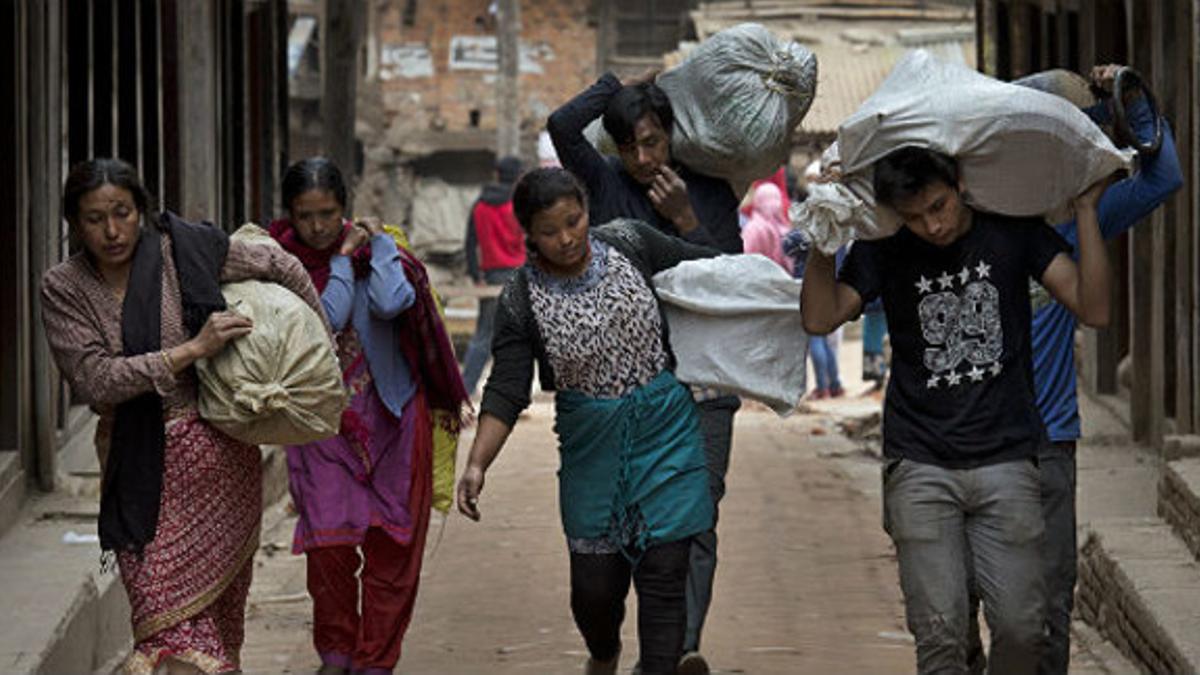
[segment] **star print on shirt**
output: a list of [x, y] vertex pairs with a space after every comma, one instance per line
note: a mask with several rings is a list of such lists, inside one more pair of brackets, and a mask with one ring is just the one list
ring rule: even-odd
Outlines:
[[931, 389], [935, 389], [939, 387], [940, 379], [937, 375], [933, 375], [927, 382], [927, 388]]
[[980, 382], [985, 374], [985, 372], [977, 367], [979, 366], [973, 366], [971, 370], [966, 375], [974, 382]]
[[960, 383], [962, 376], [961, 374], [955, 371], [951, 371], [946, 377], [948, 385], [952, 386], [956, 386]]
[[950, 289], [953, 285], [953, 281], [954, 277], [949, 274], [944, 272], [937, 280], [941, 286], [942, 289]]
[[933, 281], [926, 278], [922, 275], [915, 285], [919, 293], [928, 293], [932, 291], [932, 287]]
[[982, 261], [976, 266], [975, 270], [979, 277], [981, 279], [990, 277], [990, 265]]
[[998, 362], [994, 362], [990, 369], [993, 376], [999, 376], [1002, 371], [1002, 365]]
[[958, 275], [960, 282], [965, 285], [970, 279], [970, 270], [965, 266]]

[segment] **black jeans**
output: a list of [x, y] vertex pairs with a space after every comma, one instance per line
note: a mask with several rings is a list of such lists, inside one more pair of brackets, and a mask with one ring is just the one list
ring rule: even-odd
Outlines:
[[[1043, 573], [1046, 591], [1046, 638], [1038, 666], [1038, 675], [1062, 675], [1068, 672], [1070, 656], [1070, 632], [1077, 572], [1076, 497], [1076, 441], [1061, 441], [1052, 443], [1038, 454], [1044, 524], [1043, 553]], [[983, 653], [978, 622], [978, 595], [973, 589], [970, 600], [968, 638], [968, 662], [970, 675], [979, 675], [986, 671], [986, 659]]]
[[714, 506], [714, 523], [712, 529], [694, 536], [691, 547], [687, 588], [687, 626], [684, 643], [684, 652], [699, 651], [702, 631], [711, 602], [717, 561], [717, 546], [716, 521], [719, 514], [719, 504], [725, 493], [725, 479], [730, 461], [734, 416], [741, 404], [740, 399], [734, 395], [697, 403], [701, 429], [704, 440], [711, 498]]
[[681, 657], [686, 621], [685, 591], [691, 538], [649, 547], [635, 567], [623, 554], [570, 554], [571, 580], [571, 607], [575, 620], [593, 659], [604, 661], [611, 659], [620, 652], [620, 629], [625, 613], [625, 602], [631, 579], [638, 597], [638, 635], [640, 661], [643, 675], [673, 674]]

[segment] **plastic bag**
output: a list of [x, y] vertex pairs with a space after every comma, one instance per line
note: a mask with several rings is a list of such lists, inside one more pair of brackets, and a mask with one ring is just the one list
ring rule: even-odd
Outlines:
[[683, 63], [657, 77], [657, 83], [671, 100], [675, 120], [671, 143], [673, 158], [699, 173], [726, 179], [737, 189], [772, 174], [790, 158], [792, 134], [813, 102], [817, 83], [817, 58], [797, 42], [781, 40], [760, 24], [744, 23], [716, 33], [691, 51]]
[[[822, 183], [810, 183], [807, 187], [807, 195], [805, 201], [793, 203], [789, 209], [789, 218], [795, 227], [804, 231], [808, 238], [822, 253], [832, 256], [840, 248], [857, 239], [879, 239], [894, 234], [900, 226], [898, 219], [876, 220], [872, 185], [860, 173], [843, 177], [840, 182]], [[842, 172], [836, 141], [821, 155], [820, 164], [824, 171]]]
[[[253, 319], [255, 329], [247, 336], [231, 342], [219, 354], [195, 363], [200, 386], [199, 415], [229, 436], [250, 444], [298, 445], [328, 438], [338, 433], [342, 412], [348, 401], [340, 367], [321, 318], [301, 298], [278, 284], [252, 280], [222, 285], [222, 291], [230, 309]], [[260, 227], [246, 224], [232, 236], [263, 245], [278, 246]]]
[[[961, 65], [938, 60], [925, 50], [915, 50], [902, 59], [875, 93], [839, 127], [836, 147], [822, 159], [823, 166], [838, 162], [847, 191], [836, 194], [817, 192], [817, 202], [794, 212], [796, 226], [806, 229], [819, 249], [828, 253], [852, 238], [880, 238], [894, 233], [901, 225], [893, 210], [873, 205], [873, 163], [900, 147], [909, 146], [928, 148], [956, 158], [966, 190], [965, 201], [975, 209], [1013, 216], [1043, 216], [1052, 224], [1070, 219], [1072, 200], [1092, 184], [1114, 172], [1131, 167], [1134, 152], [1119, 150], [1081, 110], [1059, 96], [996, 80]], [[855, 216], [848, 221], [811, 220], [815, 213], [833, 211], [830, 200], [843, 200], [842, 210]], [[870, 220], [862, 220], [858, 206], [845, 192], [869, 208]]]
[[805, 391], [808, 338], [803, 329], [800, 310], [800, 281], [789, 276], [778, 264], [759, 254], [733, 255], [684, 262], [653, 277], [654, 285], [666, 311], [672, 348], [677, 361], [676, 376], [683, 382], [730, 391], [765, 403], [781, 416], [791, 414]]

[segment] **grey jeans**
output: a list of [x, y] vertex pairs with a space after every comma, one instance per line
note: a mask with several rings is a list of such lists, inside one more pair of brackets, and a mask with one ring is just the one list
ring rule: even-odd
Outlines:
[[1021, 460], [968, 469], [954, 470], [908, 460], [889, 460], [883, 469], [884, 526], [896, 546], [908, 628], [916, 639], [917, 667], [919, 673], [968, 673], [969, 584], [973, 573], [975, 587], [983, 601], [992, 639], [989, 659], [990, 672], [1016, 675], [1036, 672], [1044, 643], [1045, 587], [1042, 566], [1043, 518], [1039, 469], [1033, 460]]
[[693, 536], [689, 560], [689, 568], [686, 591], [687, 623], [684, 641], [684, 652], [698, 651], [701, 634], [711, 599], [717, 561], [717, 537], [715, 529], [719, 503], [725, 493], [725, 477], [728, 469], [732, 437], [734, 415], [740, 406], [740, 399], [735, 396], [724, 396], [719, 398], [697, 403], [700, 424], [705, 446], [710, 492], [714, 507], [714, 529]]
[[[1076, 493], [1076, 442], [1055, 442], [1039, 453], [1039, 461], [1045, 534], [1043, 540], [1043, 570], [1046, 588], [1046, 642], [1038, 670], [1039, 675], [1064, 675], [1068, 672], [1070, 659], [1070, 632], [1077, 572]], [[984, 672], [986, 666], [977, 619], [979, 601], [977, 593], [971, 593], [968, 658], [972, 674]]]

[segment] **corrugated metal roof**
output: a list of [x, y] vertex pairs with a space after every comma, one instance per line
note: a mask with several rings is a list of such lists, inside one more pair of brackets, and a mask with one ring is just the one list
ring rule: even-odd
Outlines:
[[[900, 46], [876, 46], [865, 48], [837, 45], [815, 45], [809, 48], [816, 54], [818, 61], [818, 79], [817, 92], [810, 110], [802, 122], [798, 133], [816, 135], [835, 134], [839, 124], [858, 109], [861, 105], [880, 85], [895, 65], [911, 48]], [[975, 56], [974, 43], [957, 42], [923, 46], [941, 59], [957, 61], [974, 68]]]

